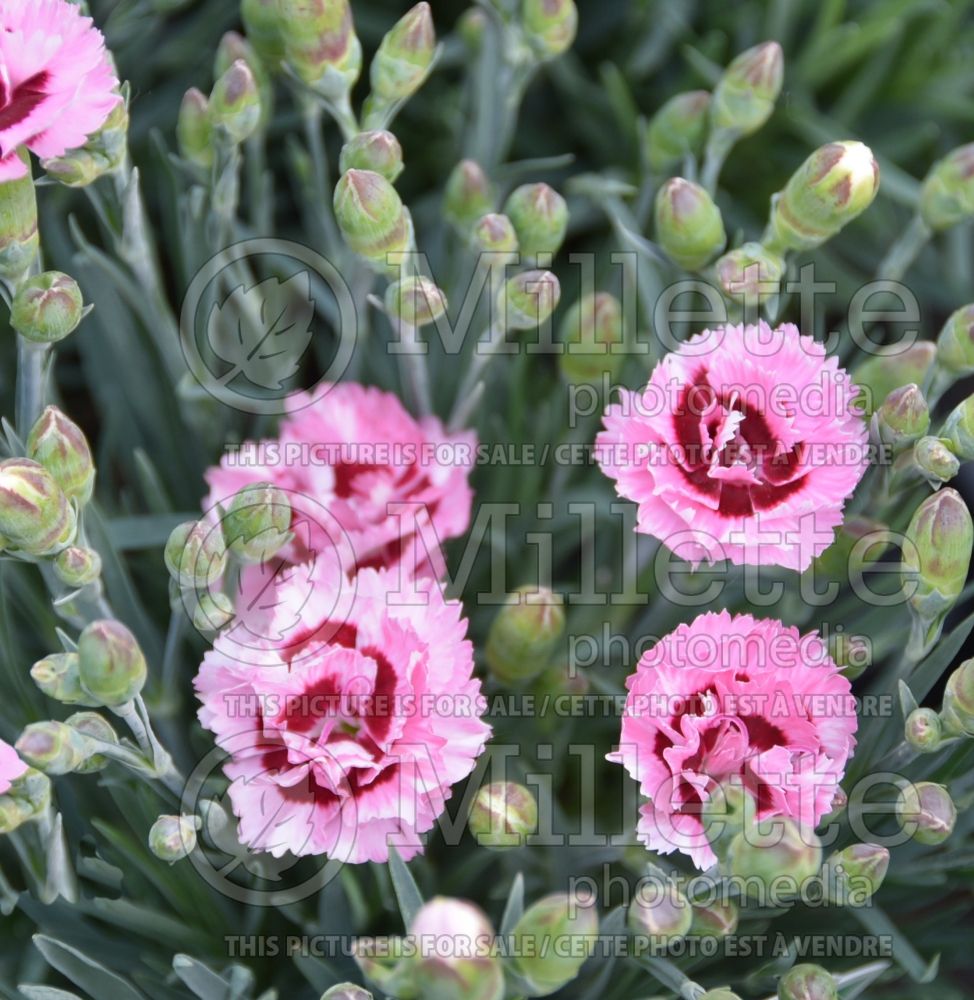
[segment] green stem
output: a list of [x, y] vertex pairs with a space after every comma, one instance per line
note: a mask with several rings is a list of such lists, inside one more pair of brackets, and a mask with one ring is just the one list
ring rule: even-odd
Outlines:
[[706, 145], [704, 162], [700, 177], [700, 183], [711, 196], [715, 194], [719, 176], [725, 161], [738, 137], [737, 132], [729, 129], [717, 128], [710, 135]]
[[880, 264], [877, 273], [877, 279], [898, 281], [910, 267], [933, 233], [918, 213], [917, 213], [892, 246]]
[[415, 326], [399, 321], [399, 350], [398, 354], [402, 384], [411, 408], [421, 417], [429, 416], [432, 411], [431, 394], [427, 364], [427, 355], [420, 350], [423, 345], [420, 340]]
[[24, 441], [43, 410], [47, 396], [47, 384], [52, 358], [51, 345], [34, 343], [17, 334], [18, 361], [15, 396], [15, 421], [18, 434]]
[[505, 340], [504, 333], [496, 324], [492, 324], [478, 342], [463, 380], [458, 390], [449, 422], [449, 430], [454, 431], [466, 425], [478, 398], [475, 394], [475, 390]]

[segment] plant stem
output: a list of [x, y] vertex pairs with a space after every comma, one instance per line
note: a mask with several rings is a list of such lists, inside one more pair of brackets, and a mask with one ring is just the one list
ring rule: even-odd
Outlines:
[[410, 405], [414, 412], [423, 417], [430, 415], [432, 411], [431, 393], [429, 383], [426, 353], [421, 348], [425, 347], [420, 340], [415, 326], [399, 321], [399, 342], [397, 346], [402, 384]]
[[877, 273], [877, 279], [898, 281], [909, 268], [933, 234], [918, 212], [892, 246], [880, 264]]
[[47, 381], [52, 359], [51, 345], [34, 343], [17, 334], [18, 360], [15, 397], [15, 423], [18, 434], [24, 441], [43, 409], [47, 394]]
[[718, 128], [711, 133], [706, 144], [704, 164], [700, 176], [700, 183], [711, 196], [715, 194], [719, 176], [725, 161], [738, 137], [736, 131], [728, 129]]
[[449, 422], [449, 431], [456, 431], [465, 425], [471, 414], [476, 402], [474, 392], [491, 362], [505, 341], [504, 332], [493, 322], [478, 342], [466, 373], [458, 391]]

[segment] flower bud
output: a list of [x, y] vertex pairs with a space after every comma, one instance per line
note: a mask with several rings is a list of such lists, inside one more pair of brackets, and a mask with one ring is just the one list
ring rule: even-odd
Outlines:
[[483, 216], [492, 211], [494, 200], [492, 185], [481, 167], [473, 160], [463, 159], [452, 170], [446, 184], [444, 199], [444, 217], [460, 231], [466, 231]]
[[692, 920], [690, 934], [696, 937], [705, 937], [719, 939], [732, 935], [737, 929], [739, 918], [739, 910], [736, 904], [730, 900], [718, 900], [704, 905], [693, 905], [692, 910]]
[[870, 416], [893, 390], [908, 383], [923, 384], [928, 370], [933, 362], [937, 350], [931, 341], [917, 341], [905, 349], [893, 348], [880, 349], [868, 357], [854, 372], [854, 380], [861, 390], [857, 401], [864, 409], [865, 415]]
[[165, 564], [172, 578], [184, 589], [206, 589], [223, 575], [226, 565], [226, 547], [221, 528], [204, 521], [189, 521], [178, 525], [171, 533], [164, 549]]
[[[119, 741], [117, 734], [109, 722], [101, 715], [95, 712], [84, 711], [73, 714], [64, 721], [70, 726], [86, 737], [108, 743], [117, 745]], [[75, 769], [75, 773], [93, 773], [106, 768], [110, 760], [103, 755], [96, 753], [91, 753], [82, 765]]]
[[722, 255], [715, 264], [717, 278], [724, 292], [729, 298], [746, 304], [766, 302], [778, 294], [786, 266], [783, 259], [757, 242], [749, 242]]
[[520, 252], [526, 257], [533, 259], [540, 253], [555, 254], [562, 245], [567, 228], [568, 214], [567, 206], [563, 197], [545, 183], [523, 185], [515, 189], [505, 201], [504, 212], [510, 220], [517, 234]]
[[69, 151], [65, 156], [43, 160], [42, 165], [47, 176], [51, 179], [69, 188], [79, 188], [88, 186], [112, 170], [113, 166], [107, 158], [99, 152], [84, 148]]
[[939, 845], [948, 839], [954, 828], [956, 820], [956, 808], [945, 786], [928, 782], [906, 784], [901, 790], [896, 803], [896, 816], [904, 833], [920, 844], [930, 846]]
[[218, 78], [211, 92], [209, 102], [209, 117], [216, 134], [224, 134], [232, 144], [240, 144], [251, 136], [260, 122], [261, 109], [259, 89], [252, 70], [244, 60], [238, 59]]
[[565, 350], [560, 359], [561, 372], [571, 384], [585, 383], [599, 385], [605, 375], [614, 377], [625, 357], [620, 353], [612, 353], [613, 346], [623, 344], [625, 338], [621, 304], [615, 296], [602, 292], [583, 296], [568, 311], [561, 322], [560, 333]]
[[931, 436], [923, 436], [914, 446], [913, 457], [919, 471], [935, 489], [954, 478], [959, 471], [960, 463], [949, 447], [949, 441]]
[[24, 149], [15, 152], [28, 166], [28, 175], [22, 178], [0, 183], [0, 277], [14, 284], [19, 283], [28, 272], [39, 251], [39, 240], [36, 196], [34, 184], [29, 168], [29, 157]]
[[522, 586], [513, 593], [494, 619], [487, 637], [485, 656], [489, 668], [496, 678], [506, 684], [532, 678], [544, 670], [564, 630], [565, 618], [561, 596], [547, 589]]
[[646, 130], [644, 150], [647, 163], [654, 172], [661, 173], [681, 163], [687, 155], [697, 156], [702, 150], [708, 126], [708, 114], [711, 97], [708, 91], [698, 90], [678, 94], [664, 103], [650, 120]]
[[345, 983], [334, 986], [321, 996], [320, 1000], [373, 1000], [373, 995], [366, 990], [356, 985], [349, 983]]
[[378, 938], [358, 938], [353, 941], [353, 958], [365, 977], [389, 996], [411, 995], [413, 991], [410, 987], [412, 960], [415, 955], [401, 937], [382, 937]]
[[180, 153], [185, 160], [205, 169], [212, 167], [215, 155], [213, 140], [213, 126], [210, 114], [209, 100], [200, 90], [194, 87], [186, 91], [181, 103], [177, 120], [176, 133]]
[[88, 137], [83, 146], [67, 151], [61, 156], [42, 160], [42, 166], [49, 177], [68, 187], [86, 187], [104, 175], [121, 169], [127, 160], [129, 119], [128, 94], [119, 94], [119, 98], [102, 125]]
[[51, 555], [70, 544], [76, 532], [76, 516], [66, 497], [50, 472], [37, 462], [27, 459], [15, 458], [0, 462], [0, 535], [6, 547], [20, 550], [29, 555], [38, 556]]
[[664, 947], [686, 936], [690, 930], [693, 913], [691, 905], [677, 887], [654, 879], [641, 881], [628, 910], [627, 919], [629, 928], [636, 934], [646, 937], [654, 948]]
[[541, 59], [545, 60], [557, 57], [570, 48], [576, 36], [578, 23], [578, 14], [574, 0], [522, 0], [522, 22], [528, 42]]
[[229, 597], [221, 592], [212, 592], [206, 591], [197, 595], [197, 600], [193, 609], [192, 618], [194, 628], [203, 633], [215, 633], [224, 628], [235, 616], [235, 610]]
[[913, 710], [907, 717], [905, 723], [904, 737], [907, 743], [920, 753], [934, 752], [939, 748], [943, 738], [943, 729], [940, 717], [933, 709], [920, 707]]
[[280, 31], [288, 64], [299, 78], [330, 99], [334, 100], [346, 97], [360, 75], [362, 63], [361, 45], [355, 32], [349, 0], [277, 0]]
[[270, 483], [256, 483], [240, 490], [231, 501], [229, 509], [222, 518], [222, 531], [228, 549], [244, 563], [263, 563], [276, 554], [291, 538], [290, 529], [292, 510], [287, 494]]
[[434, 897], [420, 908], [408, 931], [415, 942], [417, 953], [412, 961], [411, 980], [419, 996], [433, 1000], [499, 1000], [504, 994], [504, 978], [500, 962], [492, 948], [494, 930], [486, 916], [474, 905], [462, 900]]
[[822, 967], [811, 964], [800, 964], [793, 967], [778, 980], [778, 1000], [839, 1000], [838, 987], [833, 977]]
[[974, 460], [974, 394], [955, 407], [947, 417], [940, 432], [940, 437], [948, 443], [952, 452], [963, 461], [969, 461]]
[[222, 37], [216, 53], [214, 64], [214, 76], [218, 78], [228, 71], [234, 62], [241, 60], [247, 65], [253, 75], [258, 90], [260, 106], [259, 127], [264, 128], [270, 119], [273, 105], [273, 85], [268, 71], [263, 61], [249, 41], [235, 31], [228, 31]]
[[956, 490], [946, 488], [926, 498], [916, 510], [906, 530], [906, 539], [910, 544], [903, 544], [902, 564], [905, 585], [916, 580], [916, 590], [908, 600], [914, 611], [923, 621], [931, 622], [940, 618], [953, 606], [961, 592], [968, 573], [974, 541], [974, 525], [966, 505]]
[[533, 988], [533, 995], [544, 995], [554, 992], [574, 980], [597, 941], [599, 924], [595, 906], [589, 901], [563, 894], [552, 894], [536, 902], [524, 913], [512, 932], [514, 964], [518, 971]]
[[8, 834], [19, 828], [29, 818], [22, 802], [13, 795], [5, 794], [0, 794], [0, 835]]
[[351, 169], [368, 170], [379, 174], [391, 183], [395, 181], [404, 168], [402, 148], [394, 133], [384, 130], [373, 130], [359, 133], [343, 146], [340, 156], [339, 167], [341, 174]]
[[515, 261], [518, 257], [519, 245], [517, 234], [511, 221], [505, 214], [489, 213], [481, 217], [474, 227], [470, 239], [472, 250], [476, 253], [486, 255], [486, 263], [499, 267]]
[[436, 47], [436, 37], [429, 3], [421, 2], [409, 10], [384, 36], [370, 66], [371, 100], [390, 105], [406, 100], [420, 88], [431, 70]]
[[560, 284], [554, 274], [548, 271], [533, 270], [516, 274], [505, 282], [498, 292], [496, 307], [504, 330], [527, 330], [541, 325], [546, 322], [560, 301]]
[[334, 193], [334, 208], [337, 221], [347, 245], [378, 268], [398, 270], [398, 265], [390, 260], [388, 255], [407, 251], [412, 246], [413, 238], [412, 222], [397, 192], [386, 179], [374, 171], [350, 169], [340, 179]]
[[114, 707], [126, 704], [141, 692], [147, 678], [147, 668], [144, 656], [134, 636], [121, 622], [106, 619], [93, 622], [83, 630], [78, 640], [79, 672], [82, 689], [99, 704]]
[[892, 447], [895, 452], [899, 452], [926, 434], [930, 424], [930, 416], [928, 403], [916, 383], [910, 383], [891, 391], [872, 417], [872, 426], [879, 441]]
[[197, 820], [195, 816], [163, 815], [158, 817], [150, 829], [148, 837], [149, 848], [156, 857], [171, 864], [188, 856], [196, 848], [197, 834]]
[[[51, 782], [47, 775], [31, 767], [24, 766], [18, 775], [0, 785], [3, 794], [0, 794], [0, 834], [9, 833], [28, 821], [39, 817], [49, 810], [51, 799]], [[0, 742], [0, 746], [7, 747], [7, 751], [16, 759], [15, 749]]]
[[940, 332], [936, 344], [936, 357], [939, 367], [956, 378], [974, 373], [974, 304], [959, 308], [950, 316]]
[[470, 52], [475, 54], [480, 51], [488, 22], [487, 15], [480, 7], [470, 7], [459, 18], [456, 25], [456, 32]]
[[537, 802], [531, 791], [521, 784], [500, 781], [491, 783], [480, 788], [473, 802], [468, 819], [469, 829], [481, 846], [498, 850], [522, 846], [529, 835], [535, 831], [538, 818]]
[[796, 896], [800, 891], [802, 885], [818, 873], [822, 862], [822, 849], [818, 837], [810, 830], [802, 830], [794, 820], [784, 817], [777, 817], [766, 822], [754, 822], [734, 837], [728, 848], [727, 867], [732, 876], [743, 881], [747, 893], [767, 900], [769, 889], [779, 879], [788, 879], [787, 886], [793, 886]]
[[782, 87], [784, 66], [781, 46], [772, 40], [753, 47], [735, 57], [725, 70], [715, 88], [710, 105], [710, 120], [715, 128], [730, 130], [739, 135], [748, 135], [759, 130], [771, 115]]
[[60, 775], [72, 772], [84, 763], [89, 754], [89, 746], [83, 735], [65, 723], [53, 721], [31, 723], [26, 727], [16, 743], [16, 749], [25, 762], [48, 775]]
[[888, 868], [890, 855], [888, 849], [879, 845], [866, 843], [853, 845], [831, 855], [823, 865], [822, 877], [828, 899], [840, 905], [855, 906], [865, 905], [879, 889], [885, 878]]
[[32, 678], [40, 690], [49, 697], [65, 704], [95, 705], [83, 690], [80, 681], [79, 658], [76, 652], [63, 652], [50, 655], [34, 663], [30, 672]]
[[655, 204], [656, 237], [661, 247], [675, 263], [687, 270], [699, 270], [725, 246], [726, 236], [720, 211], [708, 193], [701, 186], [679, 177], [667, 180], [657, 194]]
[[247, 39], [257, 52], [269, 70], [276, 73], [284, 57], [284, 48], [281, 16], [278, 12], [278, 0], [241, 0], [240, 13], [246, 33]]
[[91, 498], [96, 474], [91, 451], [85, 435], [78, 426], [56, 407], [48, 405], [31, 430], [27, 440], [28, 457], [43, 466], [51, 475], [65, 496], [83, 505]]
[[949, 677], [945, 689], [941, 716], [944, 730], [947, 735], [974, 735], [974, 658], [963, 662]]
[[935, 230], [942, 230], [953, 226], [974, 215], [974, 142], [955, 149], [932, 167], [923, 182], [920, 193], [919, 212], [926, 225]]
[[98, 580], [101, 573], [102, 564], [100, 555], [96, 551], [86, 547], [72, 546], [61, 551], [54, 560], [54, 571], [57, 578], [68, 586], [78, 588], [91, 584]]
[[860, 635], [851, 635], [844, 633], [830, 635], [828, 644], [829, 654], [844, 676], [851, 681], [862, 675], [872, 662], [872, 645], [868, 638]]
[[11, 326], [26, 339], [35, 343], [48, 344], [62, 340], [77, 328], [84, 314], [84, 306], [81, 291], [74, 279], [59, 271], [49, 271], [27, 279], [18, 287], [11, 306], [10, 318]]
[[385, 306], [390, 317], [413, 327], [421, 327], [435, 322], [445, 314], [448, 302], [445, 295], [440, 288], [427, 278], [419, 276], [412, 276], [388, 285], [385, 296]]

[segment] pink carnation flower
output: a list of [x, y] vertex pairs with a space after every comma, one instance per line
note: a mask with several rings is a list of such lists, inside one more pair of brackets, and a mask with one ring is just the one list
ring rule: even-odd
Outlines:
[[615, 481], [617, 493], [638, 504], [637, 531], [655, 536], [688, 561], [727, 559], [738, 564], [778, 565], [801, 571], [831, 544], [847, 498], [852, 494], [868, 464], [866, 423], [853, 407], [857, 389], [835, 358], [826, 358], [824, 348], [789, 324], [773, 329], [763, 322], [756, 326], [728, 326], [696, 335], [658, 363], [642, 393], [623, 390], [621, 401], [608, 407], [596, 449], [603, 471]]
[[840, 674], [817, 633], [803, 635], [775, 620], [761, 620], [725, 612], [704, 614], [674, 630], [643, 655], [629, 682], [619, 748], [608, 758], [623, 765], [649, 800], [641, 809], [637, 835], [649, 848], [663, 854], [681, 850], [703, 869], [717, 860], [706, 838], [700, 812], [719, 782], [739, 780], [756, 797], [758, 819], [787, 816], [810, 828], [828, 812], [856, 740], [857, 718], [849, 681]]
[[27, 771], [27, 766], [19, 757], [14, 748], [0, 739], [0, 794], [5, 794], [10, 788], [13, 782]]
[[[416, 421], [393, 394], [351, 383], [335, 384], [320, 400], [310, 405], [307, 395], [294, 397], [277, 439], [249, 443], [206, 473], [210, 491], [204, 505], [209, 509], [250, 483], [265, 481], [309, 497], [325, 508], [349, 538], [356, 566], [377, 568], [405, 563], [411, 569], [427, 570], [431, 558], [433, 576], [442, 577], [443, 567], [437, 543], [461, 535], [468, 527], [473, 498], [467, 479], [475, 458], [476, 438], [470, 431], [449, 435], [435, 416]], [[313, 552], [337, 544], [327, 532], [328, 525], [316, 524], [312, 507], [293, 544], [281, 554], [288, 562], [301, 563]]]
[[0, 6], [0, 182], [26, 176], [27, 168], [16, 152], [24, 145], [42, 159], [54, 158], [83, 145], [89, 136], [98, 130], [121, 97], [115, 92], [118, 82], [101, 35], [89, 17], [83, 17], [77, 5], [61, 0], [5, 0]]
[[[295, 567], [275, 582], [276, 595], [261, 605], [279, 628], [262, 623], [259, 631], [288, 638], [265, 641], [259, 654], [240, 663], [232, 635], [221, 634], [205, 657], [195, 683], [202, 706], [198, 717], [231, 756], [224, 769], [232, 781], [229, 792], [243, 844], [276, 855], [324, 854], [347, 862], [386, 861], [391, 843], [407, 858], [422, 849], [421, 835], [432, 828], [456, 782], [469, 775], [491, 731], [483, 721], [480, 682], [473, 678], [473, 657], [459, 603], [444, 600], [438, 584], [427, 578], [414, 583], [406, 604], [391, 603], [388, 594], [399, 586], [398, 573], [363, 569], [351, 583], [322, 573], [308, 592], [302, 567]], [[301, 608], [300, 625], [293, 624], [294, 607]]]

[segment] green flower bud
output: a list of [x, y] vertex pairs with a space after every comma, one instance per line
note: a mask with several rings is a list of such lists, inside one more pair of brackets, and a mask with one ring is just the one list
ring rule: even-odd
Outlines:
[[377, 938], [358, 938], [353, 943], [353, 958], [365, 977], [381, 989], [386, 995], [395, 996], [411, 995], [411, 971], [414, 954], [409, 952], [403, 939], [399, 937], [381, 937]]
[[552, 59], [562, 54], [570, 48], [576, 36], [578, 23], [578, 13], [573, 0], [522, 0], [522, 21], [526, 36], [529, 43], [541, 59]]
[[47, 813], [51, 800], [51, 782], [47, 775], [29, 766], [20, 776], [13, 781], [7, 793], [0, 796], [0, 834], [12, 832], [26, 822]]
[[361, 45], [355, 32], [349, 0], [278, 0], [279, 28], [284, 45], [287, 62], [298, 77], [331, 100], [345, 99], [360, 75], [362, 63]]
[[71, 544], [76, 530], [76, 516], [66, 497], [50, 472], [37, 462], [27, 459], [15, 458], [0, 462], [0, 534], [6, 547], [20, 550], [31, 556], [50, 555]]
[[494, 930], [486, 916], [473, 903], [436, 896], [421, 907], [408, 929], [418, 951], [410, 966], [411, 982], [416, 996], [429, 1000], [501, 1000], [504, 994], [504, 977], [500, 961], [492, 947]]
[[42, 161], [42, 166], [48, 177], [69, 188], [87, 187], [116, 167], [100, 152], [83, 147], [69, 152], [63, 156]]
[[96, 474], [92, 454], [86, 438], [82, 430], [55, 406], [47, 406], [31, 430], [27, 440], [28, 456], [48, 471], [67, 498], [72, 499], [83, 505], [91, 498]]
[[513, 593], [494, 619], [487, 637], [485, 656], [490, 671], [503, 683], [511, 683], [535, 677], [544, 670], [564, 630], [565, 618], [561, 596], [547, 589], [522, 586]]
[[855, 906], [865, 905], [880, 888], [885, 878], [889, 863], [889, 851], [883, 846], [868, 843], [853, 845], [830, 856], [823, 865], [822, 876], [827, 898], [840, 905]]
[[391, 317], [413, 327], [421, 327], [437, 321], [446, 311], [448, 303], [445, 295], [440, 288], [427, 278], [419, 276], [412, 276], [388, 286], [385, 296], [385, 307]]
[[[85, 712], [74, 713], [66, 720], [66, 724], [70, 726], [88, 738], [112, 744], [118, 744], [118, 736], [111, 724], [101, 715], [95, 712]], [[75, 769], [76, 773], [93, 773], [104, 769], [109, 763], [109, 759], [104, 755], [92, 753], [82, 765]]]
[[165, 564], [172, 578], [184, 589], [206, 589], [223, 575], [226, 567], [226, 547], [221, 529], [203, 521], [191, 521], [180, 524], [171, 532], [164, 551]]
[[963, 461], [969, 461], [974, 459], [974, 394], [955, 407], [947, 417], [940, 432], [941, 439], [947, 441], [952, 452]]
[[373, 1000], [373, 995], [364, 989], [356, 985], [349, 983], [345, 983], [334, 986], [321, 996], [320, 1000]]
[[398, 271], [398, 264], [389, 261], [389, 255], [408, 251], [413, 246], [413, 233], [411, 220], [397, 192], [386, 179], [374, 171], [350, 169], [340, 179], [334, 193], [334, 208], [337, 221], [347, 245], [379, 269]]
[[556, 991], [576, 978], [585, 960], [594, 948], [598, 937], [598, 918], [594, 904], [566, 894], [552, 894], [536, 902], [524, 913], [512, 932], [515, 968], [533, 987], [533, 995], [545, 995]]
[[833, 977], [822, 967], [811, 964], [800, 964], [793, 967], [778, 980], [778, 1000], [839, 1000], [838, 987]]
[[30, 672], [32, 678], [40, 690], [49, 697], [65, 704], [78, 704], [91, 706], [95, 704], [82, 689], [80, 681], [79, 656], [74, 652], [63, 652], [49, 655], [33, 665]]
[[471, 248], [475, 253], [487, 255], [486, 262], [492, 266], [500, 267], [516, 260], [519, 252], [519, 244], [517, 234], [511, 221], [505, 214], [489, 213], [481, 217], [474, 227], [470, 238]]
[[72, 277], [57, 271], [48, 271], [27, 279], [18, 288], [11, 305], [10, 322], [14, 329], [28, 340], [36, 343], [47, 344], [58, 342], [75, 330], [80, 323], [84, 313], [84, 305], [80, 288]]
[[210, 115], [209, 100], [200, 90], [194, 87], [186, 91], [181, 103], [177, 121], [176, 132], [180, 153], [184, 159], [204, 169], [212, 167], [215, 156], [213, 140], [213, 125]]
[[920, 193], [919, 209], [922, 219], [931, 229], [942, 230], [953, 226], [974, 215], [974, 142], [954, 150], [933, 166], [923, 182]]
[[260, 104], [259, 128], [265, 127], [270, 118], [273, 104], [273, 88], [271, 78], [264, 63], [252, 45], [243, 37], [235, 31], [228, 31], [222, 37], [216, 53], [214, 67], [214, 76], [218, 78], [227, 72], [235, 61], [241, 60], [246, 63], [252, 73], [258, 89]]
[[769, 229], [770, 236], [777, 249], [802, 251], [815, 248], [828, 240], [869, 207], [876, 195], [879, 185], [879, 169], [871, 150], [860, 141], [831, 142], [817, 149], [788, 181], [783, 191], [773, 199]]
[[726, 236], [720, 211], [708, 193], [701, 186], [682, 178], [670, 178], [658, 191], [655, 203], [656, 240], [671, 259], [686, 270], [698, 270], [713, 258], [726, 244]]
[[79, 588], [95, 582], [100, 577], [102, 564], [100, 555], [96, 551], [89, 548], [77, 546], [71, 546], [61, 551], [54, 560], [54, 571], [59, 580], [69, 586]]
[[436, 37], [429, 3], [421, 2], [408, 11], [383, 38], [370, 66], [371, 99], [390, 105], [407, 99], [419, 89], [431, 70], [436, 48]]
[[959, 470], [960, 462], [950, 449], [948, 441], [930, 436], [924, 436], [915, 444], [913, 454], [914, 460], [920, 472], [935, 489], [943, 483], [948, 482], [956, 476]]
[[27, 273], [36, 257], [39, 249], [36, 194], [33, 180], [30, 174], [30, 160], [25, 150], [20, 149], [16, 153], [28, 167], [28, 175], [19, 179], [0, 183], [0, 277], [14, 284], [19, 283]]
[[446, 183], [444, 199], [444, 217], [458, 229], [465, 232], [483, 216], [492, 211], [494, 200], [493, 188], [482, 168], [474, 160], [464, 159], [453, 168]]
[[906, 349], [890, 348], [881, 348], [857, 367], [854, 373], [854, 380], [861, 390], [857, 401], [864, 409], [865, 415], [870, 416], [894, 389], [909, 383], [923, 384], [928, 370], [934, 359], [936, 352], [935, 345], [929, 341], [917, 341]]
[[228, 549], [240, 560], [247, 563], [263, 563], [276, 554], [291, 538], [290, 529], [292, 509], [286, 493], [269, 483], [257, 483], [241, 489], [234, 497], [222, 521], [223, 534]]
[[522, 846], [537, 827], [538, 811], [536, 799], [530, 790], [523, 785], [511, 782], [494, 782], [480, 788], [473, 802], [468, 819], [469, 829], [481, 846], [498, 850]]
[[725, 70], [717, 84], [710, 105], [711, 124], [716, 128], [730, 130], [740, 135], [748, 135], [759, 130], [771, 115], [782, 87], [784, 66], [782, 50], [778, 42], [764, 42], [736, 56]]
[[615, 296], [602, 292], [583, 296], [568, 311], [561, 322], [560, 333], [565, 350], [560, 359], [561, 372], [570, 383], [600, 384], [604, 376], [614, 377], [625, 358], [621, 353], [612, 353], [613, 346], [623, 344], [625, 337], [621, 304]]
[[708, 115], [711, 97], [710, 92], [698, 90], [678, 94], [664, 103], [648, 123], [645, 135], [644, 151], [647, 164], [654, 172], [661, 173], [681, 163], [687, 155], [698, 156], [702, 150], [708, 126]]
[[480, 51], [488, 23], [488, 17], [480, 7], [471, 7], [464, 12], [457, 22], [456, 27], [457, 34], [470, 52], [475, 54]]
[[960, 665], [949, 677], [945, 688], [942, 709], [942, 721], [945, 735], [974, 735], [974, 659], [969, 659]]
[[778, 294], [785, 269], [785, 263], [783, 259], [757, 242], [749, 242], [724, 254], [716, 262], [715, 267], [718, 280], [725, 294], [731, 299], [745, 303], [765, 303]]
[[196, 848], [197, 834], [197, 820], [195, 816], [163, 815], [158, 817], [150, 829], [148, 837], [149, 848], [156, 857], [171, 864], [188, 856]]
[[194, 626], [197, 630], [203, 633], [212, 633], [220, 631], [235, 617], [234, 606], [228, 596], [221, 592], [204, 592], [199, 595], [193, 611], [192, 618]]
[[939, 748], [943, 738], [943, 729], [940, 717], [933, 709], [920, 707], [913, 710], [906, 718], [904, 736], [907, 743], [920, 753], [934, 752]]
[[712, 903], [692, 906], [692, 920], [690, 932], [691, 936], [721, 939], [733, 934], [737, 929], [739, 918], [739, 910], [736, 904], [730, 900], [718, 901]]
[[278, 0], [241, 0], [240, 13], [248, 40], [270, 71], [276, 72], [284, 58], [284, 46], [281, 29], [281, 18], [278, 12]]
[[506, 200], [503, 211], [511, 221], [517, 234], [520, 251], [525, 257], [533, 259], [540, 253], [555, 254], [562, 245], [567, 228], [568, 212], [565, 200], [546, 183], [523, 185], [515, 189]]
[[83, 735], [64, 722], [47, 721], [29, 724], [16, 742], [16, 749], [25, 762], [48, 775], [61, 775], [74, 771], [85, 762], [90, 752], [88, 743]]
[[844, 676], [851, 681], [862, 675], [872, 662], [872, 646], [867, 637], [840, 633], [830, 635], [828, 644], [829, 654]]
[[939, 367], [956, 378], [974, 373], [974, 304], [957, 309], [949, 318], [941, 330], [936, 343], [936, 357]]
[[342, 147], [339, 164], [340, 172], [344, 173], [351, 169], [368, 170], [379, 174], [391, 183], [395, 181], [404, 168], [402, 149], [399, 141], [393, 133], [385, 130], [373, 130], [359, 133]]
[[875, 436], [882, 442], [889, 445], [897, 452], [912, 444], [926, 434], [930, 424], [930, 414], [927, 402], [916, 383], [911, 383], [892, 390], [871, 418]]
[[788, 879], [787, 884], [798, 894], [803, 883], [817, 875], [822, 863], [822, 849], [818, 837], [810, 830], [803, 831], [792, 819], [777, 817], [765, 823], [755, 822], [734, 837], [728, 848], [727, 869], [732, 876], [743, 881], [743, 890], [761, 899], [766, 899], [768, 891], [778, 879]]
[[498, 292], [496, 307], [505, 330], [523, 330], [532, 329], [546, 322], [560, 301], [560, 284], [554, 274], [548, 271], [533, 270], [516, 274], [505, 282]]
[[910, 598], [910, 605], [922, 621], [931, 622], [941, 619], [958, 599], [966, 579], [974, 545], [974, 525], [966, 505], [956, 490], [947, 488], [927, 497], [916, 510], [906, 531], [906, 538], [911, 544], [904, 544], [902, 563], [905, 583], [916, 580], [916, 590]]
[[147, 678], [147, 668], [144, 656], [134, 636], [122, 623], [114, 620], [98, 620], [85, 627], [78, 640], [79, 670], [82, 689], [99, 704], [117, 708], [134, 699], [141, 691]]
[[209, 117], [216, 134], [224, 134], [232, 144], [240, 144], [250, 137], [257, 128], [260, 121], [261, 109], [259, 89], [252, 70], [244, 60], [238, 59], [218, 78], [211, 92], [209, 102]]
[[637, 890], [627, 913], [628, 926], [635, 934], [647, 937], [654, 948], [664, 947], [685, 937], [690, 931], [693, 914], [692, 906], [676, 886], [655, 880], [643, 881]]
[[0, 794], [0, 835], [8, 834], [19, 828], [29, 817], [23, 803], [13, 795], [7, 794]]
[[920, 782], [915, 784], [908, 784], [902, 788], [896, 802], [896, 815], [903, 832], [920, 844], [930, 846], [938, 845], [947, 840], [953, 831], [956, 820], [956, 808], [945, 786], [928, 782]]

